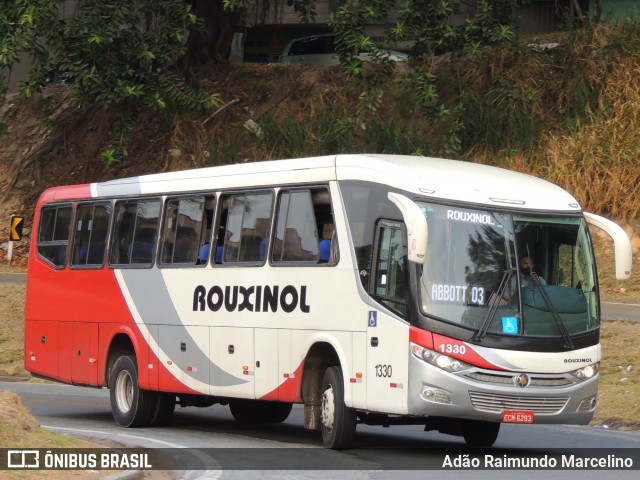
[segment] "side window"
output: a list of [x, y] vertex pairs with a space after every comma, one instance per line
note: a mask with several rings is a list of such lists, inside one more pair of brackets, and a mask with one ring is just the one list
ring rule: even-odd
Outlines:
[[371, 292], [378, 301], [405, 317], [407, 313], [407, 292], [408, 278], [406, 246], [400, 223], [382, 220], [378, 223], [375, 242], [375, 249], [376, 255], [374, 261], [375, 274], [372, 280]]
[[103, 265], [104, 261], [111, 208], [108, 204], [81, 204], [77, 206], [76, 215], [76, 220], [71, 262], [71, 266], [99, 266]]
[[223, 199], [216, 245], [215, 263], [235, 263], [248, 262], [255, 263], [265, 261], [268, 245], [268, 237], [270, 229], [273, 195], [270, 191], [265, 193], [231, 195]]
[[58, 205], [56, 206], [47, 206], [42, 208], [40, 216], [37, 249], [39, 255], [57, 267], [63, 267], [66, 262], [67, 247], [69, 239], [72, 211], [72, 205]]
[[292, 190], [281, 190], [277, 211], [277, 221], [273, 245], [272, 258], [273, 263], [293, 262], [314, 263], [337, 263], [337, 240], [335, 234], [334, 223], [328, 191], [322, 187], [318, 189]]
[[205, 264], [208, 257], [208, 248], [214, 204], [214, 199], [202, 197], [180, 198], [168, 198], [165, 208], [165, 219], [161, 252], [161, 263], [167, 265], [175, 264], [190, 265]]
[[155, 245], [158, 229], [160, 209], [160, 200], [155, 199], [151, 200], [124, 201], [116, 204], [114, 228], [111, 246], [110, 265], [139, 265], [150, 266], [153, 262], [155, 250]]

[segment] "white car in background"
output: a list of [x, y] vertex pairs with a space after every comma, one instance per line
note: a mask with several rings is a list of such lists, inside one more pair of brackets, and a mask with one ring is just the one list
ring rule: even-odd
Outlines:
[[[315, 66], [329, 66], [339, 64], [339, 59], [334, 44], [336, 34], [322, 34], [298, 38], [292, 40], [286, 45], [281, 58], [282, 63]], [[394, 61], [406, 61], [409, 56], [405, 53], [388, 49], [387, 53], [390, 59]], [[364, 52], [357, 56], [362, 60], [367, 60], [372, 56], [368, 53]]]

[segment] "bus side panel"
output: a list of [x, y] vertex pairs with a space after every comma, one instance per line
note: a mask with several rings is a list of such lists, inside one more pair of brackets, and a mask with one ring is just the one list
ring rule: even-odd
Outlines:
[[342, 372], [345, 386], [345, 404], [350, 407], [354, 406], [353, 402], [354, 394], [357, 399], [362, 395], [359, 391], [363, 384], [357, 384], [349, 386], [356, 377], [357, 372], [353, 358], [353, 351], [352, 346], [355, 333], [346, 331], [321, 331], [299, 330], [292, 330], [291, 343], [292, 347], [291, 352], [294, 364], [299, 366], [300, 376], [304, 373], [302, 368], [307, 354], [311, 349], [314, 344], [326, 344], [332, 347], [337, 355]]
[[154, 356], [149, 346], [145, 337], [136, 326], [124, 323], [99, 323], [99, 354], [97, 370], [98, 372], [98, 385], [103, 386], [107, 384], [108, 380], [105, 376], [109, 355], [114, 353], [110, 350], [115, 336], [121, 334], [125, 336], [131, 341], [136, 357], [138, 365], [138, 382], [141, 388], [150, 389], [154, 381], [157, 386], [157, 380], [152, 378], [157, 375], [155, 367], [158, 363], [151, 360]]
[[254, 328], [220, 327], [211, 327], [210, 332], [210, 356], [211, 362], [214, 367], [211, 373], [211, 383], [210, 394], [215, 395], [244, 398], [254, 398], [255, 374], [254, 351]]
[[74, 384], [89, 385], [97, 385], [98, 324], [94, 323], [78, 322], [60, 322], [59, 332], [60, 340], [60, 380]]
[[169, 372], [164, 368], [160, 371], [159, 380], [159, 390], [177, 393], [193, 393], [192, 389], [186, 387], [187, 377], [198, 382], [200, 393], [207, 393], [209, 386], [209, 364], [208, 360], [209, 342], [208, 327], [192, 326], [185, 328], [181, 326], [165, 325], [159, 325], [159, 363], [169, 368]]
[[58, 343], [59, 335], [59, 323], [56, 321], [32, 321], [26, 320], [25, 325], [25, 369], [33, 373], [54, 379], [59, 379], [59, 347]]
[[277, 329], [256, 328], [254, 331], [255, 353], [255, 389], [254, 394], [257, 399], [263, 397], [273, 389], [273, 385], [278, 385], [280, 378], [283, 378], [279, 374], [279, 352], [289, 347], [280, 343], [281, 338]]
[[356, 408], [366, 409], [367, 402], [366, 391], [366, 383], [368, 380], [365, 374], [367, 367], [367, 355], [366, 346], [367, 336], [366, 332], [353, 332], [353, 358], [355, 375], [349, 378], [353, 407]]

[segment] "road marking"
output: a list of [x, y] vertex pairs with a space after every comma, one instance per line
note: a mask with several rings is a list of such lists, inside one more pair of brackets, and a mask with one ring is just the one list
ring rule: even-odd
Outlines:
[[640, 304], [630, 303], [612, 302], [601, 302], [601, 304], [611, 305], [622, 306], [627, 306], [640, 307]]
[[[164, 441], [146, 437], [127, 434], [109, 432], [108, 435], [115, 435], [115, 436], [133, 439], [140, 440], [147, 442], [151, 441], [165, 446], [171, 448], [187, 448], [187, 446]], [[101, 435], [97, 438], [104, 438], [105, 432], [101, 431], [74, 428], [58, 427], [54, 426], [42, 425], [42, 427], [47, 429], [54, 430], [74, 432], [80, 433], [95, 434]]]
[[[193, 470], [184, 472], [182, 480], [213, 480], [221, 478], [222, 474], [222, 470]], [[189, 448], [187, 446], [155, 439], [134, 435], [111, 432], [107, 435], [140, 440], [147, 442], [154, 442], [170, 448]], [[105, 432], [93, 430], [42, 425], [42, 427], [49, 430], [73, 432], [77, 434], [90, 434], [99, 435], [98, 439], [104, 439]], [[204, 462], [211, 462], [211, 458], [195, 449], [191, 449], [190, 453], [201, 459]], [[143, 447], [135, 447], [138, 448], [145, 448]]]

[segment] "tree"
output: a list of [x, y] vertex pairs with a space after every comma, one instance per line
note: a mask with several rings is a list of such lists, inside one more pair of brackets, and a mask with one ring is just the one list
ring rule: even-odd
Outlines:
[[[341, 61], [347, 72], [357, 78], [363, 87], [358, 114], [352, 119], [359, 128], [366, 128], [368, 119], [377, 111], [383, 101], [383, 86], [392, 74], [394, 65], [384, 54], [384, 47], [406, 38], [414, 39], [409, 62], [411, 69], [402, 77], [406, 87], [411, 89], [424, 116], [430, 121], [439, 122], [449, 121], [449, 133], [442, 153], [451, 156], [458, 155], [460, 143], [456, 132], [462, 125], [439, 100], [433, 66], [436, 55], [446, 53], [454, 55], [473, 55], [479, 53], [483, 45], [509, 42], [515, 35], [510, 23], [520, 0], [478, 0], [475, 11], [458, 24], [452, 24], [451, 19], [454, 14], [459, 12], [459, 2], [450, 0], [378, 0], [346, 0], [344, 4], [333, 13], [329, 23], [338, 35], [337, 46]], [[399, 8], [398, 19], [389, 25], [386, 33], [387, 45], [375, 45], [371, 38], [363, 33], [366, 23], [379, 22], [387, 18], [392, 11]], [[365, 68], [356, 55], [363, 50], [373, 52], [375, 68]]]
[[[287, 5], [292, 6], [304, 22], [314, 18], [316, 0], [84, 0], [70, 19], [60, 19], [56, 12], [64, 0], [6, 0], [0, 15], [0, 69], [9, 68], [24, 54], [29, 54], [33, 67], [31, 78], [20, 86], [22, 92], [27, 98], [53, 77], [63, 77], [72, 87], [78, 104], [116, 105], [125, 113], [134, 114], [139, 105], [145, 104], [158, 110], [207, 108], [217, 104], [217, 95], [200, 92], [189, 85], [187, 71], [196, 62], [225, 61], [228, 57], [233, 36], [243, 21], [249, 7], [265, 12]], [[384, 54], [384, 45], [376, 45], [364, 32], [365, 24], [376, 22], [389, 24], [385, 36], [389, 44], [403, 38], [414, 38], [411, 56], [412, 73], [405, 80], [416, 92], [416, 96], [425, 114], [442, 117], [444, 108], [438, 104], [432, 67], [433, 56], [440, 52], [477, 52], [483, 44], [509, 40], [513, 32], [505, 22], [507, 15], [520, 0], [478, 0], [476, 13], [458, 25], [452, 25], [450, 19], [460, 4], [455, 0], [344, 0], [331, 17], [329, 24], [338, 34], [338, 51], [345, 70], [363, 84], [358, 125], [364, 127], [365, 113], [375, 112], [383, 100], [382, 85], [392, 75], [393, 65]], [[363, 50], [372, 51], [373, 65], [367, 71], [356, 55]], [[389, 14], [400, 9], [397, 21], [389, 22]]]
[[58, 15], [57, 5], [60, 1], [44, 0], [5, 0], [0, 13], [0, 97], [4, 94], [6, 87], [6, 77], [3, 71], [10, 70], [15, 63], [19, 61], [22, 55], [28, 54], [37, 71], [47, 53], [43, 46], [39, 36], [39, 32], [47, 31], [56, 20]]

